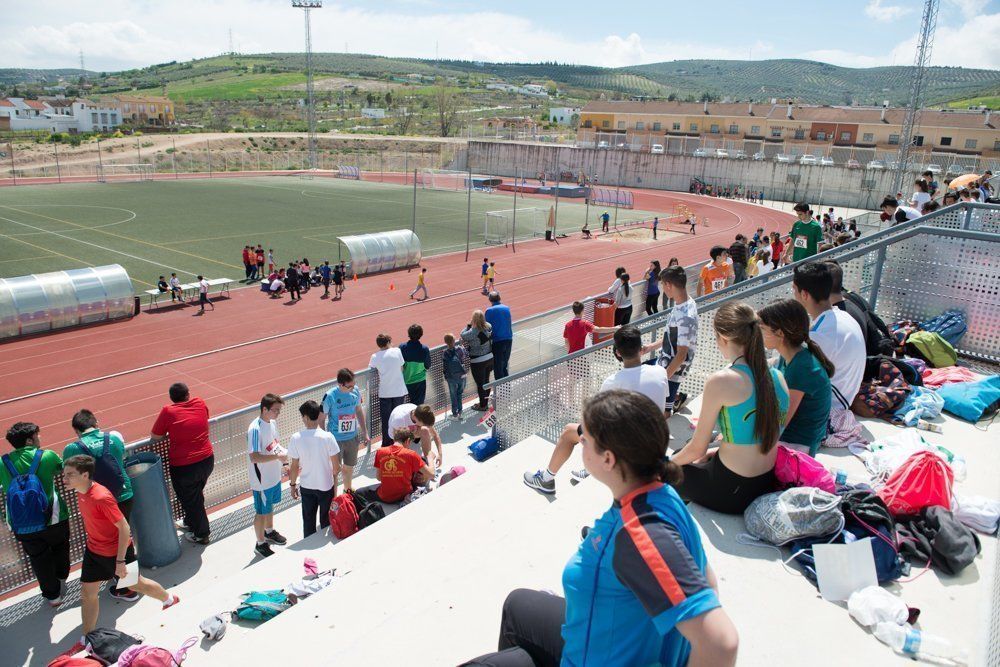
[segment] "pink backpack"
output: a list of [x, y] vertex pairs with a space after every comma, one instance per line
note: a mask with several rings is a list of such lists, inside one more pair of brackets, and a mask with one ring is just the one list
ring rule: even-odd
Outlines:
[[145, 644], [137, 644], [128, 648], [120, 655], [117, 663], [118, 667], [177, 667], [183, 663], [188, 650], [198, 641], [196, 637], [190, 637], [176, 652], [172, 653], [166, 649]]
[[779, 444], [775, 463], [774, 472], [780, 490], [795, 487], [815, 487], [830, 493], [836, 493], [834, 477], [823, 465], [807, 453]]

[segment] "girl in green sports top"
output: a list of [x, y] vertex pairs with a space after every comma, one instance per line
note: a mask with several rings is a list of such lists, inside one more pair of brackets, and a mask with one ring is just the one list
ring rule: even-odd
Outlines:
[[[713, 320], [718, 348], [729, 365], [706, 379], [698, 424], [692, 438], [671, 460], [683, 468], [684, 479], [678, 490], [682, 497], [717, 511], [734, 514], [742, 513], [756, 497], [774, 490], [775, 483], [773, 471], [777, 451], [776, 446], [788, 408], [789, 394], [781, 373], [767, 365], [760, 322], [752, 307], [740, 302], [731, 302], [720, 307]], [[716, 424], [720, 430], [717, 446], [711, 449], [713, 428]]]

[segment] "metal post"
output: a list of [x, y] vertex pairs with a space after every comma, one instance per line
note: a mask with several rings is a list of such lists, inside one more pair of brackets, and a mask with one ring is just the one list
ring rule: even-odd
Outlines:
[[255, 151], [257, 170], [259, 173], [261, 169], [260, 164], [260, 153], [259, 151]]
[[617, 225], [618, 211], [620, 207], [620, 196], [619, 194], [621, 185], [622, 173], [624, 164], [625, 163], [620, 153], [618, 157], [619, 161], [618, 179], [617, 179], [615, 203], [614, 226], [617, 231]]
[[512, 252], [516, 253], [515, 240], [516, 242], [516, 223], [517, 201], [517, 195], [518, 187], [517, 183], [520, 172], [520, 168], [515, 169], [515, 174], [513, 198], [513, 212], [512, 229], [511, 244]]
[[877, 259], [874, 268], [869, 299], [870, 306], [873, 312], [876, 309], [879, 286], [880, 286], [882, 269], [885, 261], [886, 249], [886, 245], [881, 245], [877, 252]]
[[414, 170], [413, 191], [412, 216], [411, 229], [412, 232], [415, 233], [416, 218], [417, 194], [417, 178], [416, 169]]
[[14, 154], [13, 140], [7, 144], [10, 150], [11, 172], [13, 181], [13, 185], [17, 184], [16, 178], [16, 174]]
[[61, 173], [58, 152], [58, 143], [53, 143], [54, 148], [57, 176], [58, 182], [61, 183]]
[[208, 169], [210, 179], [212, 176], [212, 165], [210, 147], [210, 140], [206, 139], [207, 151]]
[[103, 176], [103, 165], [101, 147], [100, 142], [100, 138], [97, 139], [98, 165], [98, 169], [99, 181], [101, 176]]
[[557, 162], [556, 169], [556, 188], [554, 214], [553, 216], [554, 220], [554, 225], [552, 231], [554, 237], [555, 234], [555, 229], [557, 229], [558, 223], [558, 215], [559, 193], [561, 182], [561, 176], [562, 164]]
[[173, 150], [171, 154], [173, 171], [176, 179], [178, 178], [178, 173], [176, 159], [176, 145], [175, 140], [172, 136], [171, 140], [172, 142], [172, 148]]
[[384, 182], [384, 149], [379, 152], [380, 160], [380, 182]]
[[137, 164], [141, 164], [141, 151], [140, 142], [138, 137], [136, 137], [137, 160]]
[[404, 151], [404, 170], [403, 174], [404, 178], [404, 185], [408, 179], [409, 170], [408, 167], [408, 151]]
[[467, 238], [465, 260], [467, 262], [469, 258], [471, 239], [471, 205], [472, 183], [472, 177], [471, 166], [467, 164], [468, 173], [466, 181], [467, 197]]

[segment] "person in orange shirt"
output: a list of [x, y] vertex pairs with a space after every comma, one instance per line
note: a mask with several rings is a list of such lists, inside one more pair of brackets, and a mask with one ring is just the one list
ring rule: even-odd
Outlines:
[[717, 245], [711, 248], [710, 252], [711, 262], [701, 268], [697, 289], [697, 296], [702, 296], [720, 290], [733, 283], [735, 277], [732, 265], [727, 263], [728, 252], [725, 247]]

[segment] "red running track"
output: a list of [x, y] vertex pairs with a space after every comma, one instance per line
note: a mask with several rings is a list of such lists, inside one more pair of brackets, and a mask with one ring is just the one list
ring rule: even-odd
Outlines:
[[264, 392], [286, 393], [333, 378], [340, 367], [365, 368], [378, 332], [385, 331], [402, 343], [407, 325], [418, 321], [425, 329], [424, 343], [438, 345], [444, 333], [461, 331], [472, 310], [488, 306], [480, 291], [480, 259], [487, 255], [498, 264], [498, 287], [517, 320], [570, 303], [573, 299], [601, 292], [611, 283], [615, 266], [624, 265], [633, 276], [640, 276], [652, 258], [665, 262], [676, 255], [684, 266], [705, 259], [710, 245], [731, 243], [736, 232], [751, 233], [757, 228], [786, 231], [791, 216], [760, 206], [730, 200], [648, 190], [634, 190], [636, 208], [667, 213], [683, 201], [700, 217], [709, 216], [710, 228], [700, 228], [697, 236], [677, 236], [656, 242], [562, 239], [559, 246], [541, 241], [518, 244], [516, 254], [505, 248], [475, 249], [466, 264], [462, 252], [425, 259], [430, 300], [416, 304], [407, 297], [416, 280], [416, 273], [402, 271], [367, 277], [349, 284], [343, 301], [323, 300], [315, 288], [298, 303], [268, 299], [254, 288], [234, 291], [232, 298], [217, 300], [217, 309], [197, 317], [195, 307], [161, 308], [128, 321], [23, 339], [0, 345], [0, 430], [21, 419], [40, 424], [46, 446], [60, 449], [74, 438], [69, 422], [73, 413], [84, 406], [96, 412], [103, 426], [120, 430], [129, 442], [146, 436], [161, 407], [167, 402], [168, 384], [181, 380], [206, 401], [215, 415], [256, 403]]

